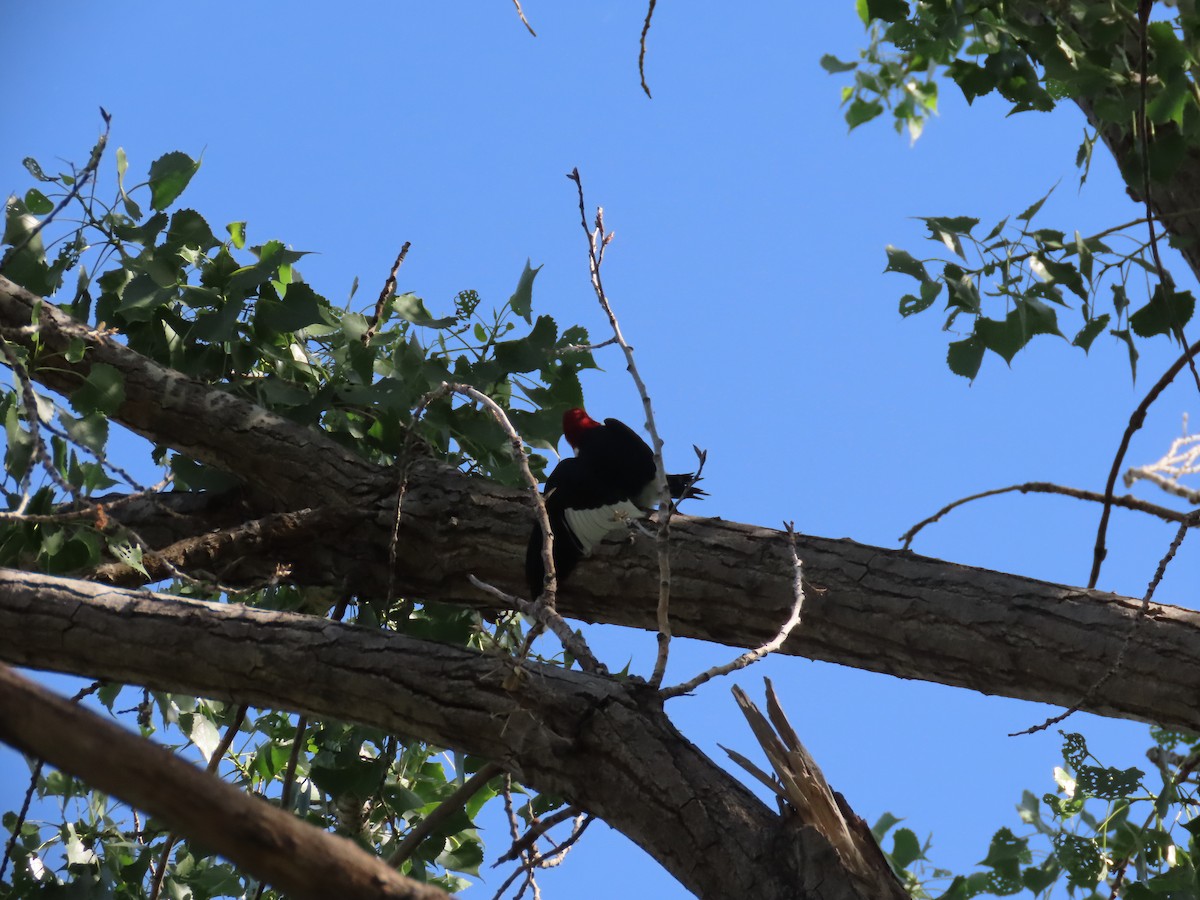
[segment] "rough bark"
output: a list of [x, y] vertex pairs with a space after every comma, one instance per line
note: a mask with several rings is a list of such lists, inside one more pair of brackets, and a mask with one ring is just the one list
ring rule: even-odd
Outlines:
[[333, 897], [353, 897], [365, 900], [449, 900], [446, 892], [404, 877], [345, 838], [321, 830], [190, 765], [172, 753], [14, 673], [8, 666], [0, 666], [0, 736], [1, 740], [155, 816], [298, 900], [328, 900]]
[[4, 661], [255, 705], [287, 709], [317, 717], [359, 722], [492, 759], [540, 790], [564, 796], [613, 825], [643, 847], [691, 891], [709, 898], [900, 898], [906, 896], [884, 865], [870, 880], [846, 867], [830, 843], [815, 829], [793, 817], [779, 817], [684, 738], [666, 716], [655, 692], [635, 682], [623, 682], [336, 623], [320, 618], [148, 594], [6, 569], [0, 571], [0, 656]]
[[[815, 537], [800, 537], [799, 547], [810, 586], [804, 628], [786, 643], [783, 652], [995, 694], [1071, 706], [1111, 667], [1130, 628], [1134, 632], [1122, 666], [1082, 709], [1200, 731], [1200, 714], [1189, 700], [1200, 691], [1200, 613], [1157, 604], [1140, 620], [1137, 600], [928, 559], [910, 553]], [[175, 537], [176, 560], [234, 584], [278, 578], [282, 563], [288, 580], [378, 596], [385, 594], [396, 473], [349, 456], [342, 446], [212, 387], [185, 379], [86, 329], [43, 302], [40, 337], [45, 347], [62, 347], [73, 335], [97, 348], [83, 359], [103, 360], [137, 377], [127, 377], [126, 403], [117, 416], [156, 441], [199, 455], [253, 483], [270, 484], [272, 501], [292, 511], [286, 514], [246, 506], [245, 515], [261, 518], [210, 534], [217, 512], [230, 516], [228, 500], [215, 496], [192, 525], [186, 515], [141, 513]], [[401, 524], [395, 587], [405, 597], [488, 607], [494, 603], [467, 582], [469, 573], [513, 593], [522, 591], [522, 558], [531, 518], [524, 491], [510, 490], [423, 460], [413, 467]], [[773, 636], [792, 604], [791, 565], [783, 532], [720, 520], [680, 517], [672, 524], [672, 618], [674, 633], [743, 647], [757, 646]], [[561, 593], [559, 609], [569, 617], [654, 630], [657, 569], [650, 543], [639, 536], [631, 546], [606, 546], [583, 564]], [[27, 324], [37, 299], [0, 276], [0, 326]], [[56, 356], [53, 366], [34, 367], [34, 376], [55, 388], [77, 384], [79, 365]], [[248, 423], [231, 446], [220, 441], [221, 418], [208, 430], [196, 426], [212, 410]], [[112, 567], [101, 573], [107, 580], [136, 585], [131, 570]], [[204, 442], [180, 442], [172, 431], [182, 419]], [[157, 403], [155, 391], [170, 389], [173, 403]]]
[[[906, 552], [804, 535], [797, 540], [809, 588], [804, 627], [791, 635], [781, 652], [1000, 695], [1070, 706], [1111, 668], [1123, 641], [1133, 631], [1123, 663], [1099, 695], [1082, 704], [1090, 712], [1199, 730], [1200, 712], [1190, 700], [1200, 692], [1200, 612], [1156, 603], [1142, 619], [1139, 600], [944, 562]], [[414, 469], [402, 516], [395, 585], [404, 597], [483, 607], [496, 604], [467, 581], [469, 574], [514, 593], [522, 590], [522, 563], [531, 515], [524, 494], [426, 462]], [[746, 648], [767, 642], [786, 618], [792, 601], [791, 561], [784, 532], [738, 523], [681, 516], [672, 521], [672, 627], [675, 634]], [[391, 499], [339, 519], [337, 543], [327, 541], [330, 511], [277, 515], [241, 528], [242, 540], [229, 533], [204, 534], [177, 544], [174, 564], [212, 572], [226, 584], [267, 579], [282, 561], [292, 581], [379, 596], [387, 590], [386, 549], [392, 514]], [[654, 630], [658, 569], [651, 539], [638, 536], [629, 544], [607, 545], [582, 564], [560, 593], [558, 609], [569, 618]], [[131, 569], [114, 564], [96, 575], [131, 585], [146, 580]]]

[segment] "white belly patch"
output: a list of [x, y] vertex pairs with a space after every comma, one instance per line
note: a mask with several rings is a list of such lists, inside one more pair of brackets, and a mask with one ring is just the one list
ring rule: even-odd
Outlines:
[[593, 509], [565, 509], [564, 518], [585, 554], [589, 554], [594, 547], [606, 536], [625, 527], [627, 522], [641, 518], [646, 514], [637, 506], [628, 500], [620, 503]]

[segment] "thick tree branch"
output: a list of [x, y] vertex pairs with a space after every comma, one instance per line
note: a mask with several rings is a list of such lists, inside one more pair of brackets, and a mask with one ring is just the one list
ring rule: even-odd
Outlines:
[[[806, 628], [788, 639], [781, 652], [981, 691], [1069, 706], [1113, 664], [1128, 618], [1137, 614], [1138, 601], [943, 562], [849, 542], [805, 536], [797, 542], [813, 592], [806, 604]], [[337, 545], [312, 540], [262, 545], [259, 553], [241, 554], [235, 571], [248, 582], [272, 576], [283, 563], [296, 584], [333, 586], [366, 595], [383, 596], [390, 581], [386, 560], [394, 513], [390, 488], [396, 475], [358, 459], [330, 440], [235, 397], [157, 366], [41, 303], [40, 340], [52, 351], [63, 349], [73, 334], [92, 348], [77, 365], [57, 356], [55, 366], [33, 367], [34, 376], [69, 390], [79, 382], [85, 361], [107, 361], [126, 372], [126, 402], [115, 418], [159, 440], [227, 467], [295, 511], [320, 505], [347, 512]], [[470, 574], [515, 596], [525, 590], [520, 578], [531, 513], [523, 492], [468, 478], [428, 460], [414, 462], [397, 547], [396, 586], [403, 596], [486, 607], [496, 604], [468, 582]], [[748, 525], [680, 516], [673, 521], [672, 627], [675, 633], [745, 648], [760, 646], [773, 636], [793, 604], [791, 555], [783, 532]], [[1119, 672], [1085, 710], [1200, 730], [1200, 716], [1190, 698], [1200, 693], [1200, 613], [1156, 605], [1138, 629]], [[657, 630], [654, 606], [659, 574], [646, 540], [635, 536], [630, 545], [601, 546], [558, 602], [567, 617]], [[35, 298], [0, 277], [0, 326], [28, 323]], [[204, 567], [229, 578], [218, 554]]]
[[128, 591], [11, 570], [0, 570], [0, 660], [121, 681], [371, 725], [491, 759], [537, 789], [566, 797], [612, 824], [648, 851], [687, 888], [706, 897], [813, 898], [901, 898], [903, 892], [881, 893], [879, 883], [869, 884], [841, 863], [834, 848], [814, 827], [778, 816], [679, 734], [664, 713], [655, 692], [647, 687], [346, 625], [319, 618]]
[[[1139, 600], [944, 562], [906, 552], [805, 535], [796, 539], [809, 587], [804, 628], [792, 634], [779, 651], [894, 675], [1068, 706], [1113, 664], [1129, 619], [1137, 615]], [[523, 555], [532, 513], [523, 492], [464, 476], [444, 466], [423, 460], [414, 467], [397, 549], [396, 587], [402, 596], [497, 609], [498, 603], [469, 584], [470, 574], [513, 594], [520, 593]], [[672, 629], [679, 635], [745, 648], [760, 647], [776, 634], [794, 604], [793, 567], [785, 533], [745, 524], [677, 515], [673, 521]], [[1200, 730], [1200, 713], [1188, 699], [1200, 693], [1200, 612], [1156, 604], [1137, 630], [1120, 671], [1084, 710]], [[388, 582], [386, 543], [392, 526], [390, 502], [384, 499], [345, 518], [338, 547], [311, 540], [274, 542], [225, 561], [192, 560], [223, 577], [267, 578], [279, 563], [289, 568], [288, 580], [303, 585], [338, 587], [369, 596], [382, 596]], [[565, 617], [655, 631], [658, 572], [652, 539], [638, 535], [627, 543], [603, 545], [579, 566], [579, 575], [559, 597], [558, 607]]]
[[347, 839], [324, 832], [192, 766], [174, 754], [16, 674], [10, 667], [0, 665], [0, 740], [76, 776], [93, 786], [148, 812], [296, 898], [314, 900], [341, 897], [417, 900], [446, 900], [445, 892], [403, 877]]

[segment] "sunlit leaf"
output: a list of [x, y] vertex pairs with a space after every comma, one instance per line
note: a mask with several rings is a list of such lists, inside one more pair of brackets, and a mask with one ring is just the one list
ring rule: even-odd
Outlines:
[[165, 210], [184, 191], [191, 179], [199, 168], [201, 162], [192, 160], [190, 156], [180, 151], [173, 151], [162, 156], [151, 165], [149, 173], [149, 185], [152, 196], [151, 207], [157, 211]]

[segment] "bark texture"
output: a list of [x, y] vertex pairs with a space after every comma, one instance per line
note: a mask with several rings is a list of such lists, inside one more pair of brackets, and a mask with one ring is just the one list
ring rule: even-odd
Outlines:
[[[1133, 599], [934, 560], [906, 552], [804, 535], [797, 542], [810, 588], [803, 626], [782, 652], [999, 695], [1081, 707], [1092, 712], [1200, 730], [1200, 714], [1189, 699], [1200, 691], [1200, 613], [1156, 603], [1144, 618]], [[381, 597], [390, 583], [387, 562], [398, 474], [352, 456], [341, 445], [216, 388], [185, 378], [80, 325], [0, 276], [0, 327], [26, 325], [40, 302], [41, 341], [51, 354], [32, 367], [35, 379], [67, 393], [81, 381], [87, 361], [104, 361], [126, 374], [126, 401], [116, 419], [163, 444], [174, 446], [268, 489], [245, 498], [165, 496], [162, 501], [113, 506], [110, 514], [138, 529], [152, 525], [167, 558], [235, 585], [262, 582], [286, 573], [287, 580]], [[515, 594], [521, 592], [524, 546], [532, 516], [526, 493], [464, 476], [430, 461], [413, 464], [403, 509], [394, 585], [401, 596], [484, 607], [495, 603], [469, 584], [470, 574]], [[672, 523], [672, 622], [674, 633], [746, 648], [772, 637], [789, 612], [792, 596], [790, 559], [784, 533], [751, 525], [681, 516]], [[656, 628], [657, 567], [650, 540], [638, 537], [628, 546], [604, 546], [562, 590], [558, 607], [568, 617], [648, 629]], [[1122, 667], [1110, 677], [1101, 696], [1083, 698], [1089, 687], [1113, 667], [1120, 645], [1133, 632]], [[113, 565], [93, 574], [98, 579], [130, 586], [145, 580], [129, 568]], [[73, 337], [90, 346], [79, 364], [56, 355]], [[231, 422], [234, 436], [225, 443], [221, 430]]]
[[11, 570], [0, 570], [0, 659], [92, 677], [372, 725], [492, 759], [538, 789], [567, 797], [631, 837], [697, 896], [716, 898], [900, 898], [906, 896], [884, 866], [869, 878], [846, 866], [828, 840], [816, 829], [794, 817], [780, 817], [694, 747], [669, 722], [654, 691], [634, 682], [623, 682], [341, 624], [319, 618], [135, 592]]

